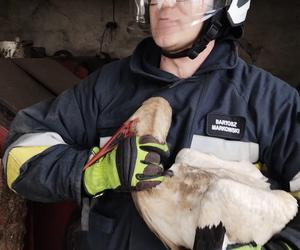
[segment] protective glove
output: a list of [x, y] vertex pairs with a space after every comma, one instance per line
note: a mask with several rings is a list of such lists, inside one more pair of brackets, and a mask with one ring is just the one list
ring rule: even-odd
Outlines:
[[292, 248], [289, 244], [283, 241], [279, 240], [272, 240], [270, 241], [266, 244], [266, 246], [265, 244], [263, 249], [266, 250], [291, 250], [295, 249], [296, 250], [296, 248]]
[[248, 244], [244, 245], [229, 245], [227, 246], [227, 250], [263, 250], [265, 249], [261, 246], [253, 244]]
[[253, 244], [241, 245], [238, 246], [230, 245], [227, 247], [227, 250], [294, 250], [288, 244], [282, 241], [276, 240], [272, 240], [263, 246]]
[[95, 195], [109, 189], [117, 189], [123, 191], [141, 190], [155, 186], [161, 183], [163, 180], [164, 169], [161, 163], [161, 159], [169, 155], [168, 145], [164, 144], [160, 144], [153, 136], [133, 136], [121, 140], [116, 147], [84, 171], [83, 181], [86, 192], [90, 195]]

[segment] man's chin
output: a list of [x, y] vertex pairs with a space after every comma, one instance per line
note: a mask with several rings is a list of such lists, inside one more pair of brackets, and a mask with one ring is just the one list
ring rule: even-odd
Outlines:
[[[191, 47], [191, 43], [182, 44], [181, 40], [180, 42], [175, 41], [177, 40], [171, 37], [161, 37], [157, 39], [154, 38], [155, 41], [158, 46], [163, 50], [167, 52], [172, 52], [172, 53], [184, 50], [190, 47]], [[179, 39], [182, 40], [182, 39], [183, 38]]]

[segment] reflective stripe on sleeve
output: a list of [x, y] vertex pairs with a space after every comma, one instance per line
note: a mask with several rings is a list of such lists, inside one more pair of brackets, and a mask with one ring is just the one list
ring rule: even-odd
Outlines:
[[8, 155], [7, 166], [7, 183], [10, 188], [11, 188], [12, 184], [17, 178], [20, 174], [20, 169], [25, 162], [31, 158], [49, 148], [48, 146], [41, 146], [39, 147], [16, 147], [11, 150], [10, 151]]
[[8, 155], [11, 150], [16, 147], [48, 147], [53, 146], [59, 144], [66, 144], [62, 138], [58, 133], [52, 132], [45, 132], [43, 133], [32, 133], [26, 134], [24, 135], [19, 138], [7, 148], [4, 154], [3, 161], [4, 170], [6, 171], [7, 165]]

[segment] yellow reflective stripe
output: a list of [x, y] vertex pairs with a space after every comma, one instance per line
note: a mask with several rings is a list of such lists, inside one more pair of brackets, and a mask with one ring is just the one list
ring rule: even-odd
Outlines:
[[290, 194], [297, 199], [299, 199], [300, 201], [300, 191], [295, 191], [297, 192], [291, 192]]
[[20, 169], [25, 162], [31, 158], [49, 148], [49, 146], [36, 146], [32, 147], [16, 147], [9, 151], [8, 158], [6, 169], [7, 175], [7, 182], [9, 187], [11, 188], [13, 182], [16, 180], [20, 173]]

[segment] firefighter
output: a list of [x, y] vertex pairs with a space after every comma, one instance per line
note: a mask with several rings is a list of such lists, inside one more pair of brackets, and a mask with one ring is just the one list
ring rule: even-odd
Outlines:
[[[81, 249], [130, 250], [162, 250], [166, 248], [147, 227], [135, 209], [129, 191], [152, 187], [163, 181], [163, 169], [171, 165], [180, 149], [188, 147], [228, 160], [247, 160], [265, 165], [273, 185], [297, 196], [300, 189], [300, 95], [287, 84], [265, 71], [245, 63], [237, 54], [236, 40], [241, 37], [247, 12], [250, 6], [250, 0], [149, 0], [135, 0], [138, 20], [145, 24], [149, 16], [152, 36], [142, 41], [131, 56], [104, 66], [79, 84], [56, 98], [19, 111], [12, 125], [3, 158], [9, 187], [27, 199], [46, 202], [74, 199], [85, 206], [82, 226]], [[131, 137], [120, 140], [116, 148], [83, 172], [83, 167], [91, 156], [137, 109], [147, 98], [159, 95], [168, 100], [173, 110], [172, 123], [167, 140], [169, 146], [157, 142], [152, 138]], [[265, 246], [250, 244], [243, 246], [232, 246], [231, 249], [300, 249], [299, 215], [289, 225]]]

